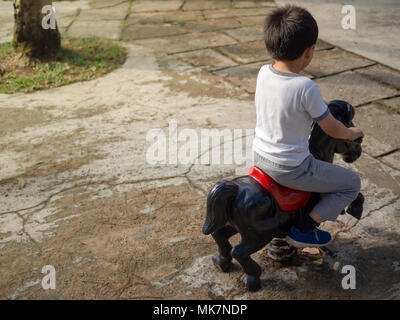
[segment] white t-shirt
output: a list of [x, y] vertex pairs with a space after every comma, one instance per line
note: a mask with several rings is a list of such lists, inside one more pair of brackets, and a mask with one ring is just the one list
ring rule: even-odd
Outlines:
[[263, 157], [277, 164], [288, 166], [297, 166], [310, 154], [308, 141], [311, 131], [312, 122], [322, 120], [329, 114], [329, 110], [322, 97], [317, 85], [313, 81], [306, 77], [293, 73], [287, 73], [276, 70], [270, 65], [265, 65], [260, 69], [257, 80], [255, 100], [257, 119], [255, 133], [255, 138], [253, 144], [253, 150]]

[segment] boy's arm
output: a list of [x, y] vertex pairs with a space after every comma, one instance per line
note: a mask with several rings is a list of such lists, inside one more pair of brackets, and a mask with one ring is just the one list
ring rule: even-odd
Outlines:
[[359, 129], [355, 127], [348, 128], [342, 123], [334, 118], [329, 111], [316, 84], [311, 81], [311, 85], [305, 93], [302, 98], [302, 104], [313, 120], [318, 122], [319, 125], [326, 134], [334, 138], [347, 140], [348, 141], [352, 141], [364, 136], [363, 132]]
[[348, 128], [342, 123], [334, 118], [330, 112], [325, 118], [318, 122], [318, 124], [326, 134], [334, 138], [347, 140], [348, 141], [352, 141], [364, 136], [363, 132], [357, 127], [352, 127]]

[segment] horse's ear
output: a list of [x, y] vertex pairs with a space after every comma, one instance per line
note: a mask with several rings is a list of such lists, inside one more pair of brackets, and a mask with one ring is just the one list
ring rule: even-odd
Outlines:
[[328, 107], [333, 116], [340, 121], [346, 124], [350, 123], [354, 117], [355, 111], [353, 106], [345, 101], [341, 100], [333, 100], [328, 103]]
[[349, 117], [349, 121], [352, 121], [354, 117], [355, 113], [355, 108], [350, 104], [346, 102], [346, 106], [348, 117]]

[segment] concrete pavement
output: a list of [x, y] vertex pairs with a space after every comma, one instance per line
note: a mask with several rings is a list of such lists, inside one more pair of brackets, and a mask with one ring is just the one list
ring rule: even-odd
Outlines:
[[[151, 164], [146, 157], [151, 143], [147, 134], [156, 128], [168, 138], [171, 121], [176, 121], [178, 134], [184, 129], [193, 129], [200, 137], [201, 129], [228, 130], [228, 138], [207, 149], [204, 156], [234, 140], [246, 151], [251, 151], [251, 135], [255, 122], [254, 98], [255, 80], [259, 67], [272, 60], [263, 48], [261, 26], [264, 17], [276, 4], [266, 1], [101, 1], [75, 2], [76, 12], [64, 31], [75, 36], [99, 35], [120, 41], [128, 50], [128, 59], [121, 68], [99, 79], [29, 94], [0, 95], [0, 286], [0, 298], [85, 299], [321, 299], [399, 299], [400, 223], [400, 155], [399, 122], [400, 72], [369, 59], [343, 50], [330, 43], [319, 41], [315, 58], [304, 74], [315, 80], [325, 99], [345, 99], [356, 107], [355, 123], [366, 132], [363, 156], [351, 166], [336, 158], [337, 162], [356, 171], [362, 179], [362, 190], [366, 198], [364, 218], [359, 221], [344, 215], [336, 222], [325, 223], [323, 227], [334, 235], [333, 245], [341, 265], [350, 264], [357, 269], [357, 290], [343, 290], [341, 286], [342, 274], [333, 270], [323, 254], [314, 255], [301, 252], [290, 265], [273, 263], [262, 250], [253, 256], [263, 268], [263, 290], [249, 294], [240, 283], [242, 272], [237, 263], [232, 273], [222, 274], [211, 264], [210, 255], [216, 252], [214, 240], [201, 234], [207, 191], [217, 180], [233, 178], [245, 164], [202, 164], [195, 158], [187, 164]], [[41, 288], [42, 266], [51, 264], [57, 270], [57, 289], [46, 291]], [[232, 135], [235, 129], [243, 130], [239, 136]]]

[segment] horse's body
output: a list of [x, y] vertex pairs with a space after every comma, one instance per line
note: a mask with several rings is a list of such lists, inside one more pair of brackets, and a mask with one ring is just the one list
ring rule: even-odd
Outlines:
[[[285, 211], [281, 209], [273, 195], [263, 186], [251, 176], [242, 176], [229, 181], [221, 181], [214, 185], [209, 193], [207, 201], [207, 216], [203, 228], [203, 234], [211, 234], [218, 246], [220, 252], [213, 256], [213, 263], [224, 272], [229, 271], [232, 264], [232, 256], [240, 263], [245, 272], [245, 284], [252, 291], [259, 289], [261, 285], [260, 281], [261, 269], [255, 261], [249, 256], [261, 249], [274, 238], [283, 238], [288, 234], [290, 229], [302, 215], [309, 213], [320, 199], [320, 193], [312, 193], [310, 198], [306, 205], [295, 210]], [[361, 141], [355, 142], [347, 142], [327, 136], [318, 125], [314, 124], [309, 143], [310, 151], [316, 159], [329, 162], [333, 161], [334, 153], [341, 153], [345, 162], [354, 162], [361, 154]], [[344, 101], [334, 100], [328, 106], [333, 116], [348, 127], [353, 126], [352, 120], [354, 115], [354, 108]], [[347, 212], [360, 219], [362, 209], [363, 197], [360, 193], [358, 198], [348, 207]], [[239, 232], [241, 236], [241, 242], [233, 248], [227, 239]]]

